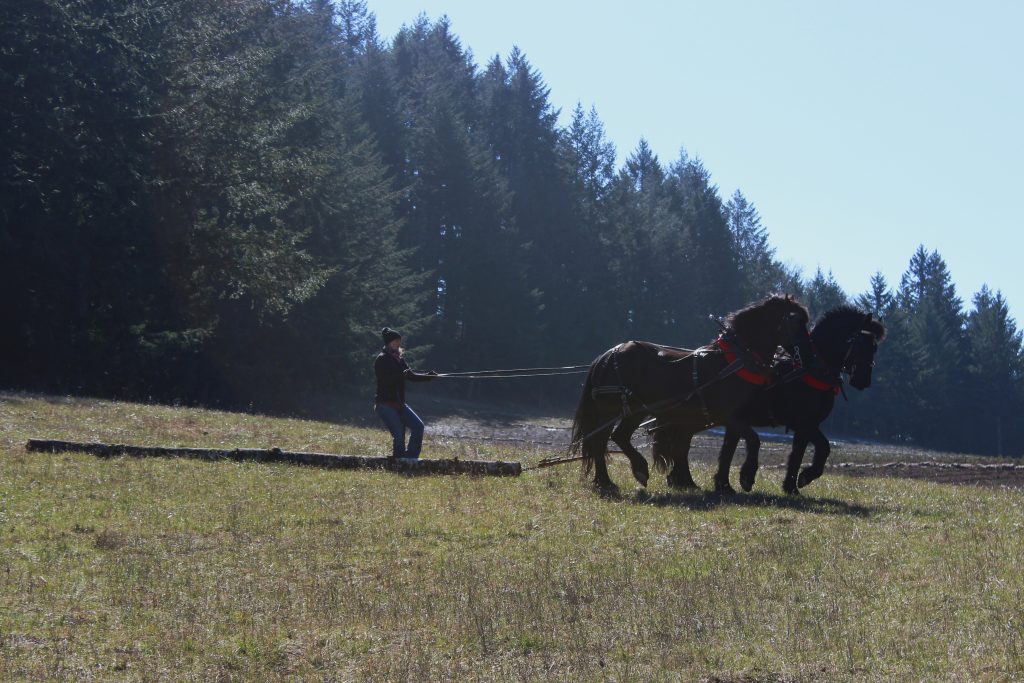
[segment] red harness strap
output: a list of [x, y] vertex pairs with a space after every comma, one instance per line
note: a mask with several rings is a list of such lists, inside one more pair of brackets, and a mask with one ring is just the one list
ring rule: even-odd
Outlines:
[[[752, 384], [759, 385], [764, 385], [769, 383], [771, 379], [771, 375], [759, 373], [744, 366], [735, 372], [740, 378]], [[715, 343], [722, 351], [725, 359], [727, 363], [732, 363], [738, 358], [738, 354], [735, 349], [735, 345], [720, 336]], [[755, 359], [760, 360], [756, 353], [750, 352]]]
[[802, 382], [814, 389], [822, 391], [832, 391], [832, 393], [838, 395], [840, 392], [840, 387], [838, 384], [827, 382], [811, 375], [812, 374], [806, 373], [801, 378]]
[[[808, 370], [801, 377], [802, 382], [811, 388], [822, 391], [830, 391], [835, 395], [840, 394], [841, 386], [839, 381], [829, 382], [813, 375]], [[817, 350], [812, 339], [811, 344], [811, 348], [815, 356], [820, 359], [820, 355]]]

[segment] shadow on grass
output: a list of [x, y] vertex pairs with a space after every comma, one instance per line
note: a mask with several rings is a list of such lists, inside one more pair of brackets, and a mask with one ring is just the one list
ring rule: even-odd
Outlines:
[[755, 493], [719, 494], [707, 491], [660, 493], [652, 494], [644, 490], [639, 490], [631, 497], [622, 496], [622, 499], [637, 504], [664, 507], [679, 507], [697, 511], [713, 509], [722, 506], [732, 506], [785, 509], [816, 514], [840, 515], [866, 518], [881, 512], [879, 508], [865, 506], [831, 498], [812, 497], [804, 495], [794, 496], [764, 493]]

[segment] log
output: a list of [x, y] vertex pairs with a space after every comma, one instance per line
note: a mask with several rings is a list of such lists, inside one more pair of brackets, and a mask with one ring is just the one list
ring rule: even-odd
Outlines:
[[521, 474], [521, 464], [516, 462], [467, 460], [455, 459], [397, 459], [389, 457], [379, 457], [329, 454], [325, 453], [284, 451], [278, 448], [264, 449], [218, 449], [146, 446], [62, 441], [58, 440], [30, 439], [25, 446], [27, 451], [52, 453], [63, 452], [82, 452], [105, 458], [121, 456], [140, 457], [183, 457], [210, 460], [221, 460], [271, 462], [341, 469], [361, 469], [384, 470], [409, 474], [461, 474], [503, 476], [517, 476]]

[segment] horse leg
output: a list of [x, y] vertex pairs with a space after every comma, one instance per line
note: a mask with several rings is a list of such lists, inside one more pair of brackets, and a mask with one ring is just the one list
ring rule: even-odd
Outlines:
[[746, 458], [740, 470], [740, 484], [744, 491], [748, 492], [752, 491], [759, 465], [759, 450], [761, 442], [759, 437], [753, 427], [747, 426], [746, 430], [743, 436], [746, 447]]
[[798, 475], [803, 456], [809, 442], [806, 431], [798, 430], [794, 434], [792, 448], [787, 460], [787, 469], [785, 478], [782, 487], [785, 493], [795, 495], [799, 494], [797, 483]]
[[590, 460], [593, 464], [595, 472], [593, 482], [596, 489], [604, 493], [613, 494], [617, 492], [618, 488], [610, 478], [607, 465], [607, 443], [613, 427], [609, 427], [594, 434], [584, 442], [582, 447], [586, 458]]
[[811, 442], [814, 447], [814, 457], [811, 465], [805, 468], [800, 472], [797, 483], [798, 487], [804, 487], [822, 475], [824, 470], [825, 463], [830, 453], [830, 442], [824, 435], [819, 428], [816, 427], [811, 434]]
[[699, 489], [692, 477], [689, 466], [688, 458], [693, 432], [685, 429], [675, 429], [673, 433], [673, 439], [670, 447], [673, 465], [672, 469], [667, 477], [667, 482], [670, 487], [684, 489]]
[[620, 447], [625, 455], [629, 458], [633, 475], [642, 486], [646, 487], [649, 479], [649, 469], [647, 461], [632, 444], [630, 439], [642, 421], [641, 416], [634, 414], [623, 419], [611, 434], [611, 440]]
[[715, 492], [719, 494], [736, 494], [730, 483], [730, 468], [740, 435], [745, 428], [735, 421], [727, 424], [718, 460], [718, 468], [714, 478]]

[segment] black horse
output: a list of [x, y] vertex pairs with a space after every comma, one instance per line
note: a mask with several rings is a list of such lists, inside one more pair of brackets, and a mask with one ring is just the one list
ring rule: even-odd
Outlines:
[[[867, 313], [851, 306], [840, 306], [827, 312], [818, 320], [807, 338], [796, 343], [794, 355], [777, 363], [778, 380], [757, 394], [740, 412], [740, 419], [727, 425], [715, 480], [717, 492], [733, 493], [729, 480], [731, 462], [740, 438], [746, 440], [747, 456], [740, 473], [740, 484], [749, 493], [756, 478], [760, 440], [752, 426], [784, 426], [795, 433], [782, 489], [791, 495], [820, 476], [830, 452], [830, 445], [819, 426], [832, 412], [836, 395], [840, 392], [843, 372], [847, 373], [850, 385], [861, 391], [870, 385], [873, 365], [879, 342], [885, 338], [885, 326]], [[690, 440], [693, 433], [670, 424], [654, 430], [655, 457], [681, 439]], [[808, 444], [814, 445], [815, 454], [811, 465], [799, 471]]]
[[[779, 346], [791, 346], [806, 336], [809, 319], [807, 309], [791, 296], [774, 295], [731, 314], [726, 319], [724, 332], [715, 344], [690, 352], [645, 342], [627, 341], [603, 353], [591, 365], [574, 418], [571, 452], [582, 451], [584, 472], [594, 471], [594, 485], [602, 490], [614, 491], [615, 487], [608, 474], [606, 459], [609, 436], [629, 458], [634, 476], [641, 485], [647, 485], [649, 471], [646, 459], [631, 445], [630, 438], [642, 421], [651, 416], [669, 416], [672, 422], [692, 425], [694, 433], [711, 424], [729, 424], [744, 433], [746, 425], [734, 422], [740, 409], [753, 398], [761, 383], [768, 381], [771, 359]], [[671, 486], [696, 487], [688, 468], [688, 443], [682, 448], [667, 479]], [[661, 461], [661, 469], [667, 469], [669, 463]]]

